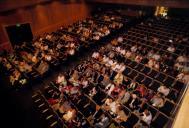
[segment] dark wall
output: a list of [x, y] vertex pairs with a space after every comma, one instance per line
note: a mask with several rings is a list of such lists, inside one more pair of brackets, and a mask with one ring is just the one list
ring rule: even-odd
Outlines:
[[172, 17], [186, 18], [188, 18], [189, 20], [189, 7], [188, 9], [184, 9], [180, 8], [181, 9], [177, 8], [169, 8], [168, 15]]

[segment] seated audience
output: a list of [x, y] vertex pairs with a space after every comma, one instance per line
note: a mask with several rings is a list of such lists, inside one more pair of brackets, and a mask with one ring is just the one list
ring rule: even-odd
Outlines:
[[158, 108], [159, 108], [163, 107], [164, 103], [164, 99], [162, 98], [161, 94], [157, 94], [156, 96], [155, 94], [151, 100], [152, 105]]
[[169, 94], [170, 90], [170, 89], [163, 85], [159, 87], [157, 91], [161, 93], [165, 96], [167, 96]]
[[115, 84], [119, 85], [123, 83], [122, 82], [124, 78], [123, 74], [120, 72], [118, 72], [114, 79]]
[[142, 120], [149, 125], [150, 125], [150, 124], [152, 120], [152, 115], [150, 111], [146, 109], [145, 109], [143, 113], [140, 115]]
[[100, 122], [95, 123], [94, 126], [96, 128], [106, 128], [109, 124], [109, 118], [103, 114], [101, 117]]

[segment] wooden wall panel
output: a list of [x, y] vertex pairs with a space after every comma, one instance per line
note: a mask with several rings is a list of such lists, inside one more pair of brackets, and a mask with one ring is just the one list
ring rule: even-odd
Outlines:
[[7, 37], [6, 33], [4, 29], [5, 26], [8, 25], [19, 23], [23, 23], [27, 22], [31, 23], [31, 26], [34, 36], [42, 34], [46, 32], [50, 32], [55, 30], [59, 27], [62, 26], [66, 26], [75, 22], [79, 20], [85, 19], [86, 17], [90, 16], [90, 9], [85, 3], [81, 2], [76, 3], [74, 2], [66, 2], [66, 3], [59, 1], [53, 1], [55, 2], [50, 2], [46, 4], [38, 4], [34, 6], [30, 6], [16, 9], [3, 13], [1, 11], [0, 16], [0, 50], [7, 45], [9, 45], [9, 41]]

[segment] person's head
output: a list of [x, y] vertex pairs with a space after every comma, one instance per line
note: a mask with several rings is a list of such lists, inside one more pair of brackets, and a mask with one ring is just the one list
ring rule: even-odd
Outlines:
[[136, 94], [132, 94], [132, 98], [135, 99], [137, 98], [137, 95]]
[[147, 108], [146, 110], [145, 108], [144, 112], [147, 116], [148, 115], [150, 114]]

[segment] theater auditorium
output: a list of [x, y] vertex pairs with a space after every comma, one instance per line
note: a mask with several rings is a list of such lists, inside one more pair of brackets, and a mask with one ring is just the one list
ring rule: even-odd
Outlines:
[[0, 111], [0, 127], [3, 128], [110, 128], [189, 128], [189, 89], [188, 91], [189, 81], [189, 0], [0, 0]]

